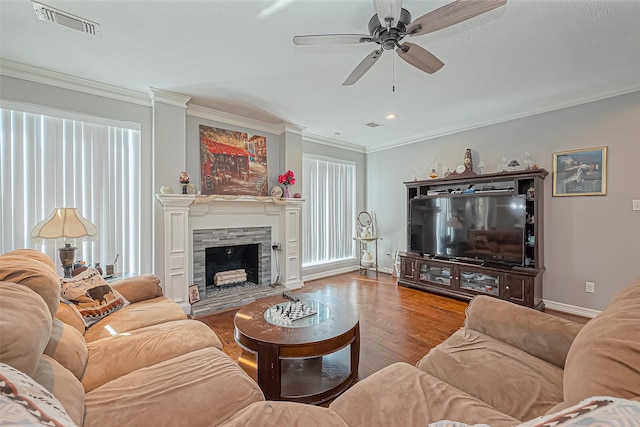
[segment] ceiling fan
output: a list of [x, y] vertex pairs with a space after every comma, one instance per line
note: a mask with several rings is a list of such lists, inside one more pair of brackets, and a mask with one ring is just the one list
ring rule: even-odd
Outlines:
[[293, 37], [293, 44], [299, 45], [352, 44], [368, 43], [373, 42], [380, 46], [365, 58], [352, 72], [342, 84], [344, 86], [353, 85], [375, 64], [385, 50], [390, 50], [394, 49], [401, 58], [415, 67], [429, 74], [436, 72], [444, 65], [442, 61], [421, 46], [408, 42], [400, 43], [407, 36], [417, 36], [433, 32], [467, 20], [492, 10], [505, 4], [507, 0], [458, 0], [443, 6], [426, 14], [411, 22], [411, 14], [403, 8], [401, 0], [375, 0], [376, 13], [370, 20], [368, 25], [369, 35], [351, 34], [302, 35]]

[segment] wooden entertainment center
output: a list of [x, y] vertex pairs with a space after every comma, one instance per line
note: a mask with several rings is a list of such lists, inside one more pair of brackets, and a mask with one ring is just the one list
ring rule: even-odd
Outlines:
[[[445, 178], [405, 182], [407, 190], [407, 232], [408, 252], [400, 252], [401, 268], [398, 284], [400, 285], [469, 300], [477, 295], [488, 295], [540, 310], [544, 308], [542, 297], [542, 277], [544, 270], [543, 237], [543, 205], [544, 179], [549, 173], [543, 169], [532, 170], [476, 175], [472, 173], [452, 174]], [[452, 198], [463, 197], [471, 201], [475, 196], [522, 195], [518, 200], [524, 199], [525, 218], [523, 223], [515, 226], [513, 231], [523, 246], [522, 265], [503, 264], [498, 260], [484, 260], [480, 257], [434, 256], [411, 251], [411, 200], [415, 198]], [[480, 227], [473, 229], [464, 229], [459, 231], [468, 235], [463, 243], [495, 248], [499, 243], [491, 231]], [[461, 228], [456, 216], [451, 226]], [[445, 242], [442, 247], [461, 243]]]

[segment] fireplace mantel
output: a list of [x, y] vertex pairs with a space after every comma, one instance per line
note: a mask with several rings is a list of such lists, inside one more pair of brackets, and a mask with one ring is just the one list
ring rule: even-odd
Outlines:
[[192, 234], [194, 229], [236, 227], [263, 225], [271, 226], [274, 243], [280, 243], [281, 250], [274, 253], [279, 259], [281, 284], [290, 289], [296, 289], [304, 286], [301, 277], [301, 209], [304, 199], [284, 199], [269, 197], [235, 196], [214, 196], [171, 194], [156, 194], [156, 198], [163, 205], [164, 215], [165, 249], [164, 294], [179, 303], [187, 314], [191, 312], [188, 296], [188, 287], [193, 281], [192, 267], [193, 255]]

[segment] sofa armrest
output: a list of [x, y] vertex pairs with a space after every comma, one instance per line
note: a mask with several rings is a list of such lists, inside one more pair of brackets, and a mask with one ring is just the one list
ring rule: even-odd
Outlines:
[[571, 343], [584, 325], [502, 300], [487, 296], [476, 296], [466, 309], [465, 327], [483, 333], [557, 366], [563, 368]]
[[110, 283], [111, 287], [116, 290], [130, 302], [133, 303], [158, 297], [163, 295], [162, 289], [160, 286], [160, 279], [156, 276], [152, 274], [145, 274], [147, 275], [134, 276], [126, 278]]

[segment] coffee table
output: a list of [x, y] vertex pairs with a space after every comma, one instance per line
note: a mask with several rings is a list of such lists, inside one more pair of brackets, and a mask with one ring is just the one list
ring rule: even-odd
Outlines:
[[315, 404], [323, 403], [339, 395], [357, 380], [360, 344], [358, 311], [348, 302], [333, 297], [294, 293], [303, 303], [314, 308], [316, 314], [291, 322], [290, 326], [274, 325], [274, 319], [266, 319], [265, 312], [275, 305], [285, 304], [289, 301], [282, 296], [263, 298], [241, 308], [235, 315], [235, 340], [244, 350], [257, 355], [257, 364], [253, 364], [253, 358], [241, 357], [239, 363], [248, 374], [257, 368], [257, 382], [268, 400], [285, 400]]

